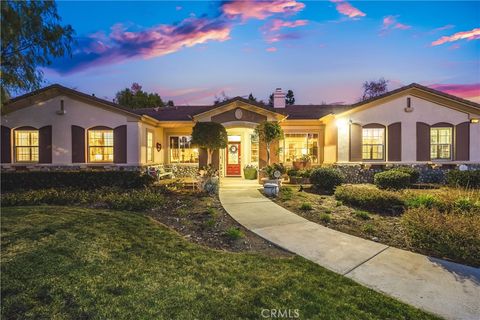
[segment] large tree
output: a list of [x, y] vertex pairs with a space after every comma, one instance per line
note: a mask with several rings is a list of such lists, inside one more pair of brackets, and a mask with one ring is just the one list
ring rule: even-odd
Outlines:
[[255, 127], [255, 132], [258, 136], [260, 141], [264, 142], [266, 144], [267, 158], [267, 165], [270, 165], [270, 147], [273, 142], [278, 140], [283, 137], [283, 131], [279, 123], [275, 121], [263, 121]]
[[226, 147], [228, 142], [228, 137], [227, 132], [225, 128], [222, 124], [214, 122], [197, 122], [192, 130], [192, 138], [191, 143], [207, 150], [207, 165], [212, 165], [212, 155], [215, 150], [221, 149]]
[[71, 54], [74, 31], [70, 25], [62, 25], [60, 17], [57, 12], [55, 1], [9, 1], [1, 2], [1, 75], [0, 85], [2, 102], [8, 100], [11, 94], [38, 89], [43, 81], [43, 74], [39, 67], [50, 65], [53, 58]]
[[364, 92], [361, 99], [363, 101], [378, 96], [387, 92], [388, 90], [388, 80], [383, 79], [385, 78], [380, 78], [379, 80], [375, 81], [365, 81], [363, 85], [363, 88]]
[[165, 106], [165, 105], [160, 96], [156, 93], [148, 93], [142, 90], [142, 86], [137, 83], [133, 83], [131, 88], [126, 88], [116, 93], [116, 102], [121, 105], [130, 108], [134, 109], [156, 107], [161, 107]]
[[285, 101], [286, 105], [294, 105], [295, 103], [295, 99], [294, 94], [292, 90], [288, 90], [286, 96]]

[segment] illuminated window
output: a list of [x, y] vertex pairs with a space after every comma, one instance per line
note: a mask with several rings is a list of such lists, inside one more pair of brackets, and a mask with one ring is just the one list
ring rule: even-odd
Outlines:
[[39, 137], [38, 130], [15, 130], [15, 158], [16, 162], [39, 162]]
[[452, 128], [430, 128], [430, 140], [431, 160], [438, 159], [451, 159], [452, 149]]
[[113, 130], [89, 130], [88, 133], [89, 162], [113, 162], [114, 154], [113, 156], [114, 148], [114, 139]]
[[193, 147], [191, 144], [191, 136], [171, 136], [169, 140], [170, 140], [170, 163], [198, 163], [199, 155], [198, 148]]
[[384, 158], [385, 128], [362, 128], [362, 160], [383, 160]]
[[302, 158], [302, 156], [309, 155], [312, 163], [318, 163], [318, 142], [319, 138], [317, 133], [288, 133], [284, 135], [284, 139], [280, 143], [280, 155], [284, 162], [289, 162], [296, 161]]
[[147, 156], [146, 154], [147, 162], [152, 162], [154, 157], [153, 151], [154, 153], [153, 144], [153, 132], [148, 130], [147, 131], [146, 148]]
[[251, 134], [251, 163], [257, 163], [259, 160], [259, 142], [258, 135], [253, 134], [252, 136]]

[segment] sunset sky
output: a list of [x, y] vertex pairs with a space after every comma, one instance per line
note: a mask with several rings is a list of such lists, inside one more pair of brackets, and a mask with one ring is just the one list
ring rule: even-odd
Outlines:
[[156, 91], [164, 100], [172, 99], [178, 104], [210, 104], [223, 90], [227, 96], [246, 96], [251, 92], [260, 99], [265, 99], [277, 87], [294, 90], [298, 104], [315, 103], [356, 102], [360, 96], [362, 82], [383, 77], [389, 80], [389, 89], [415, 82], [480, 102], [480, 17], [480, 2], [412, 1], [389, 2], [363, 1], [308, 1], [280, 0], [271, 2], [240, 1], [214, 2], [199, 1], [179, 2], [58, 2], [58, 10], [63, 22], [72, 25], [76, 32], [77, 43], [72, 57], [57, 60], [44, 71], [47, 84], [58, 83], [111, 100], [117, 91], [137, 82], [147, 91]]

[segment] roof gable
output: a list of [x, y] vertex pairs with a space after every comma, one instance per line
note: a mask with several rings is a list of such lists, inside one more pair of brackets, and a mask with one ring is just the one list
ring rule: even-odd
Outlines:
[[480, 104], [430, 88], [413, 82], [412, 84], [393, 90], [381, 95], [353, 104], [349, 110], [340, 113], [337, 115], [341, 116], [370, 108], [388, 101], [390, 101], [406, 95], [411, 95], [452, 109], [475, 114], [480, 114]]
[[61, 95], [64, 95], [83, 102], [111, 111], [124, 114], [136, 118], [140, 118], [141, 116], [132, 110], [119, 105], [110, 101], [101, 99], [57, 84], [52, 85], [12, 99], [6, 104], [2, 112], [6, 114], [46, 101]]

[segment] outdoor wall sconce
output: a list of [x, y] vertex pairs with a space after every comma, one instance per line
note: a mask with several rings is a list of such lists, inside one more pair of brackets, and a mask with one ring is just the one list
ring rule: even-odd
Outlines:
[[472, 118], [471, 120], [470, 118], [470, 123], [474, 124], [478, 124], [480, 121], [480, 119], [478, 118]]
[[161, 144], [157, 142], [156, 144], [156, 148], [157, 152], [160, 152], [162, 148], [162, 145]]

